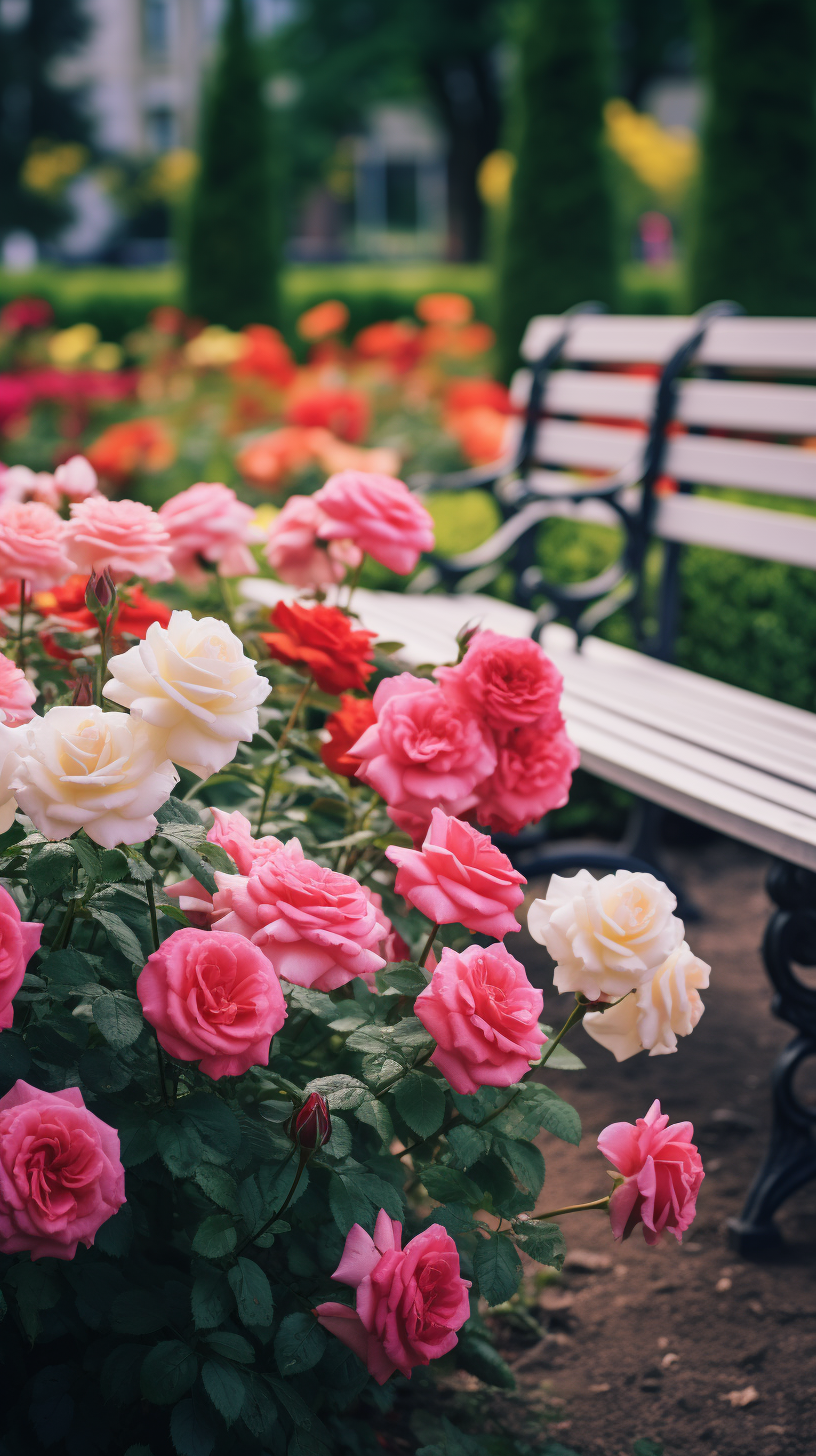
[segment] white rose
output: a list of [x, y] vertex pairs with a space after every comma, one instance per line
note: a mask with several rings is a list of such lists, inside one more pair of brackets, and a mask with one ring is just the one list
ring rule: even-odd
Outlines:
[[651, 1056], [672, 1053], [677, 1050], [677, 1037], [689, 1035], [705, 1011], [698, 989], [709, 987], [710, 965], [693, 955], [685, 940], [669, 956], [650, 980], [643, 983], [638, 990], [607, 1011], [587, 1013], [583, 1020], [584, 1027], [593, 1039], [607, 1047], [620, 1063], [646, 1048]]
[[[19, 753], [26, 739], [25, 726], [9, 727], [4, 721], [0, 721], [0, 833], [4, 833], [11, 827], [17, 807], [17, 803], [11, 791], [10, 785], [11, 779], [19, 764]], [[0, 710], [3, 720], [6, 715]]]
[[258, 728], [258, 706], [271, 692], [271, 684], [257, 673], [254, 662], [244, 655], [242, 643], [224, 622], [208, 616], [196, 621], [189, 611], [174, 611], [167, 629], [154, 622], [148, 629], [145, 640], [108, 662], [112, 680], [104, 687], [104, 695], [131, 710], [133, 714], [166, 734], [166, 752], [173, 762], [205, 779], [233, 760], [239, 742], [249, 742]]
[[527, 920], [532, 937], [545, 946], [556, 963], [554, 983], [559, 992], [580, 992], [590, 1000], [618, 998], [648, 980], [683, 939], [683, 922], [672, 914], [677, 901], [667, 886], [648, 873], [622, 870], [597, 880], [584, 868], [574, 877], [551, 876], [547, 898], [534, 901]]
[[162, 737], [130, 715], [104, 712], [99, 707], [59, 706], [18, 730], [26, 736], [18, 750], [19, 762], [10, 785], [22, 810], [49, 840], [64, 839], [83, 827], [90, 838], [105, 848], [144, 842], [158, 827], [152, 813], [168, 799], [179, 777], [164, 752]]

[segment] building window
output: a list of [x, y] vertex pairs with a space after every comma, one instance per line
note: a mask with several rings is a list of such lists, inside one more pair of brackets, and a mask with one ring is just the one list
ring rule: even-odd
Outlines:
[[158, 154], [165, 153], [173, 149], [177, 143], [175, 114], [169, 107], [159, 107], [148, 111], [145, 116], [145, 124], [148, 146], [152, 152]]
[[146, 56], [152, 59], [165, 59], [170, 52], [171, 28], [170, 0], [143, 0], [142, 7], [143, 41]]

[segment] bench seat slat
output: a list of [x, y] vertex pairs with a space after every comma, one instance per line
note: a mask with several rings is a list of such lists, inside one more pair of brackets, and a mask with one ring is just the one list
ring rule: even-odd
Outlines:
[[[816, 373], [816, 319], [759, 317], [716, 318], [709, 323], [703, 343], [695, 358], [695, 364], [760, 370], [801, 371]], [[569, 334], [563, 353], [564, 361], [606, 363], [665, 363], [698, 327], [695, 319], [614, 315], [576, 316], [568, 321]], [[532, 364], [563, 334], [566, 320], [560, 316], [540, 316], [529, 321], [521, 346], [521, 357]]]
[[677, 495], [660, 498], [653, 529], [662, 539], [692, 545], [701, 545], [758, 558], [812, 569], [816, 568], [816, 518], [807, 518], [787, 512], [756, 508], [694, 496]]

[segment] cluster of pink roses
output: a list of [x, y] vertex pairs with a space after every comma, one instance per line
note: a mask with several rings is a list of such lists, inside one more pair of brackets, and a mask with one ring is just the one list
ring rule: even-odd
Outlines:
[[462, 661], [457, 666], [436, 668], [434, 682], [405, 673], [382, 681], [372, 698], [376, 721], [350, 750], [362, 762], [357, 776], [376, 789], [386, 803], [391, 819], [419, 845], [426, 833], [435, 805], [456, 816], [467, 814], [491, 828], [511, 834], [567, 801], [573, 771], [580, 755], [567, 735], [559, 705], [563, 678], [536, 642], [482, 631], [474, 635]]

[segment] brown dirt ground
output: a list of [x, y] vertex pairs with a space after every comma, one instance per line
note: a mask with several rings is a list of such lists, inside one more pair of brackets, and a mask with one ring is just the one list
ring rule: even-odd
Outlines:
[[[576, 1103], [585, 1132], [579, 1151], [544, 1136], [541, 1143], [549, 1167], [541, 1209], [598, 1196], [606, 1187], [605, 1164], [596, 1151], [595, 1138], [606, 1124], [643, 1115], [655, 1096], [674, 1120], [691, 1119], [707, 1170], [695, 1223], [681, 1247], [671, 1239], [650, 1250], [639, 1233], [621, 1246], [612, 1242], [607, 1217], [589, 1212], [563, 1219], [573, 1262], [559, 1281], [533, 1292], [529, 1310], [541, 1332], [493, 1320], [499, 1347], [515, 1369], [520, 1389], [513, 1408], [531, 1400], [556, 1440], [586, 1456], [629, 1456], [635, 1439], [664, 1442], [666, 1456], [802, 1456], [816, 1449], [816, 1182], [798, 1193], [778, 1215], [787, 1249], [770, 1263], [749, 1263], [728, 1251], [725, 1220], [738, 1212], [764, 1149], [769, 1122], [769, 1074], [776, 1054], [794, 1033], [769, 1015], [770, 990], [758, 950], [770, 907], [764, 888], [766, 858], [732, 841], [711, 837], [700, 849], [675, 852], [670, 864], [704, 912], [704, 921], [687, 927], [691, 947], [713, 966], [705, 1016], [675, 1056], [633, 1059], [621, 1065], [580, 1031], [570, 1043], [586, 1062], [586, 1072], [549, 1074], [552, 1086]], [[540, 956], [524, 930], [523, 956], [545, 991], [545, 1017], [558, 1025], [563, 1020]], [[609, 1263], [591, 1271], [580, 1250]]]

